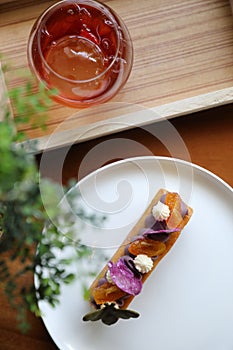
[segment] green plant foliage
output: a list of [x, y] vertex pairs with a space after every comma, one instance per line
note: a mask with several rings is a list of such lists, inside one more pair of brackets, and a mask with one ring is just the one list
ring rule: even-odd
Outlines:
[[[17, 317], [21, 331], [27, 331], [28, 325], [26, 315], [28, 309], [37, 316], [42, 316], [38, 305], [39, 301], [46, 301], [54, 307], [58, 304], [62, 284], [69, 284], [78, 276], [69, 269], [75, 258], [79, 262], [88, 258], [92, 253], [91, 249], [81, 244], [78, 239], [72, 239], [74, 233], [70, 232], [67, 236], [60, 233], [55, 224], [50, 220], [51, 216], [61, 218], [64, 214], [57, 208], [53, 208], [51, 213], [45, 211], [41, 195], [40, 188], [43, 187], [49, 194], [49, 198], [56, 198], [57, 184], [47, 179], [40, 179], [40, 187], [38, 168], [34, 156], [28, 152], [19, 142], [25, 139], [25, 134], [16, 132], [16, 129], [24, 123], [36, 125], [35, 120], [41, 120], [43, 128], [46, 117], [46, 113], [50, 100], [42, 84], [36, 92], [30, 80], [21, 88], [16, 88], [9, 92], [13, 105], [15, 118], [14, 122], [9, 118], [10, 114], [6, 107], [5, 119], [0, 122], [0, 155], [1, 159], [0, 176], [0, 284], [13, 308], [18, 311]], [[30, 276], [31, 283], [19, 284], [19, 280], [24, 280], [26, 276]], [[86, 216], [91, 221], [96, 220], [96, 217]], [[13, 274], [11, 267], [13, 263], [16, 267]], [[87, 286], [83, 287], [85, 294], [87, 294]], [[67, 255], [67, 251], [72, 251], [72, 255]], [[85, 214], [81, 207], [79, 213]], [[20, 290], [18, 285], [25, 285]], [[93, 270], [85, 273], [93, 274]], [[100, 217], [97, 222], [101, 222]], [[40, 118], [37, 118], [39, 112]], [[36, 281], [34, 285], [34, 276]]]

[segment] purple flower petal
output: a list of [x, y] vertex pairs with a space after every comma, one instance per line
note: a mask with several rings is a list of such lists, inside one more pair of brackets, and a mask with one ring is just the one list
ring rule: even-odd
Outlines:
[[160, 199], [159, 201], [164, 204], [165, 204], [166, 198], [166, 194], [163, 194]]
[[147, 228], [150, 228], [155, 231], [161, 230], [165, 230], [168, 229], [167, 224], [165, 220], [161, 221], [155, 221], [155, 223], [151, 226]]
[[154, 229], [154, 226], [153, 228], [149, 228], [144, 231], [142, 235], [143, 239], [145, 237], [147, 237], [153, 240], [158, 241], [165, 242], [169, 239], [170, 233], [176, 232], [181, 230], [177, 228], [171, 229], [166, 228], [158, 229]]
[[168, 233], [168, 234], [171, 233], [180, 231], [180, 229], [176, 228], [172, 229], [166, 229], [158, 230], [148, 229], [144, 231], [143, 236], [154, 235], [152, 234]]
[[123, 259], [119, 259], [115, 265], [111, 260], [108, 264], [109, 269], [111, 278], [112, 280], [117, 286], [120, 289], [131, 295], [136, 295], [140, 293], [142, 288], [142, 280], [137, 277], [134, 274], [125, 263]]
[[155, 223], [155, 219], [153, 215], [152, 214], [148, 215], [145, 219], [145, 226], [148, 227], [152, 227]]

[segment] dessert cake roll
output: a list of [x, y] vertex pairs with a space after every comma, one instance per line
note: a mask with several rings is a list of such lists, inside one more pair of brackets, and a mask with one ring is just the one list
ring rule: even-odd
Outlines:
[[89, 290], [90, 294], [90, 302], [94, 310], [83, 317], [83, 321], [95, 321], [99, 320], [108, 325], [116, 323], [120, 317], [124, 319], [139, 317], [139, 313], [127, 309], [133, 298], [141, 292], [144, 283], [151, 274], [161, 260], [168, 252], [172, 247], [178, 238], [182, 230], [188, 222], [191, 216], [193, 211], [191, 207], [184, 203], [178, 193], [170, 192], [161, 188], [154, 197], [142, 216], [130, 232], [112, 257], [91, 285]]

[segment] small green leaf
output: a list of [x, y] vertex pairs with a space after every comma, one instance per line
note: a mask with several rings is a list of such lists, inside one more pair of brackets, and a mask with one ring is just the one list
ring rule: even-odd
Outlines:
[[87, 301], [90, 300], [90, 289], [85, 285], [82, 286], [83, 292], [84, 301], [85, 300]]
[[64, 283], [68, 284], [74, 281], [75, 279], [75, 275], [74, 274], [71, 274], [67, 275], [64, 279]]

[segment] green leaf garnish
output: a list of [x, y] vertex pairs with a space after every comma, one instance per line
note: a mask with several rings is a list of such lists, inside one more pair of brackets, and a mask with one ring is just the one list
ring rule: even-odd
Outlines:
[[117, 322], [120, 318], [124, 319], [135, 318], [139, 317], [139, 313], [135, 311], [131, 310], [123, 309], [118, 308], [116, 303], [105, 303], [101, 308], [96, 310], [92, 312], [87, 313], [83, 318], [83, 321], [94, 321], [101, 320], [104, 324], [109, 325], [111, 325]]

